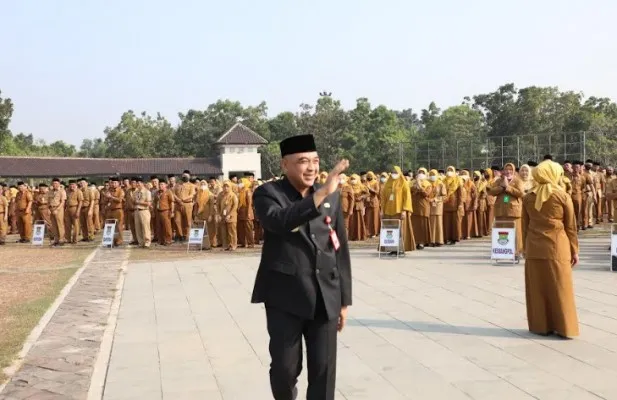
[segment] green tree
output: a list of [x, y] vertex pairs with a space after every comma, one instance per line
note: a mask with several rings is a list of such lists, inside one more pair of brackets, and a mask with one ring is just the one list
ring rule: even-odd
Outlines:
[[174, 135], [175, 131], [169, 122], [159, 114], [154, 118], [143, 112], [138, 117], [131, 109], [123, 114], [118, 124], [112, 128], [109, 127], [105, 129], [105, 136], [106, 156], [117, 158], [171, 157], [177, 154]]

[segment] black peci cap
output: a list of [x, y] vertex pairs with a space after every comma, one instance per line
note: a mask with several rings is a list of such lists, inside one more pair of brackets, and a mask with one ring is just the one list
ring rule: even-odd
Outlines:
[[309, 152], [313, 152], [317, 151], [314, 136], [310, 134], [304, 134], [290, 137], [285, 139], [281, 141], [279, 145], [282, 157], [293, 154]]

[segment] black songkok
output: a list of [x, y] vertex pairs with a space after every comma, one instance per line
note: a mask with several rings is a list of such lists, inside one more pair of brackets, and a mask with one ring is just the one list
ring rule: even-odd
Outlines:
[[281, 157], [285, 157], [287, 155], [309, 152], [313, 152], [317, 151], [314, 136], [310, 134], [306, 134], [304, 135], [300, 135], [287, 138], [280, 142]]

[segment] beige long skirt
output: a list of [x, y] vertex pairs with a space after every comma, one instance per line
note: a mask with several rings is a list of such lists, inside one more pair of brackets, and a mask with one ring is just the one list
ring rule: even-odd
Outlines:
[[565, 337], [579, 336], [579, 328], [574, 296], [572, 276], [572, 268], [568, 260], [528, 259], [525, 262], [525, 283], [527, 316], [529, 330], [534, 333], [541, 334], [549, 334], [553, 332]]
[[430, 222], [428, 216], [420, 216], [412, 215], [412, 224], [415, 241], [418, 244], [423, 245], [427, 245], [431, 243], [430, 236]]
[[443, 215], [430, 215], [430, 243], [433, 244], [444, 245], [443, 220]]

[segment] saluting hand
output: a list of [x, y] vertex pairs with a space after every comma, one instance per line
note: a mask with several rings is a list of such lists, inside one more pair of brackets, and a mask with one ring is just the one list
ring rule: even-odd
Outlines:
[[344, 160], [339, 161], [335, 167], [329, 173], [324, 186], [329, 194], [331, 194], [338, 190], [340, 176], [349, 166], [349, 161], [346, 159], [342, 159]]

